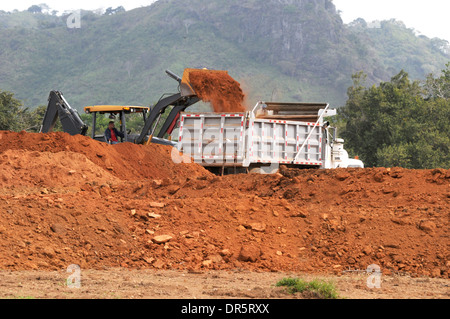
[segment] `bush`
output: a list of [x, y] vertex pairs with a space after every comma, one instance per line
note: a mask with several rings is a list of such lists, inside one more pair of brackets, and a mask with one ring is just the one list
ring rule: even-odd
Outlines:
[[309, 293], [318, 298], [325, 299], [335, 299], [339, 298], [336, 288], [333, 283], [320, 280], [316, 279], [312, 281], [308, 282], [302, 279], [298, 278], [284, 278], [278, 282], [275, 286], [284, 286], [288, 287], [288, 292], [292, 294], [299, 292], [300, 293]]

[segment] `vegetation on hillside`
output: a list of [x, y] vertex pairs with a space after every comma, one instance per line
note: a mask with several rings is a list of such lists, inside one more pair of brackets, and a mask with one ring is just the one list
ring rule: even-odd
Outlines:
[[[375, 26], [360, 20], [350, 25], [344, 25], [331, 0], [296, 0], [292, 1], [258, 0], [203, 1], [199, 0], [160, 0], [149, 6], [126, 12], [120, 7], [102, 12], [81, 11], [81, 28], [69, 28], [67, 24], [70, 12], [58, 15], [50, 9], [40, 11], [36, 8], [20, 12], [0, 12], [0, 88], [15, 92], [17, 97], [31, 107], [45, 104], [48, 93], [52, 90], [62, 91], [71, 104], [79, 110], [84, 106], [95, 104], [131, 104], [148, 106], [156, 102], [163, 93], [177, 91], [177, 83], [165, 75], [165, 68], [181, 75], [185, 67], [225, 69], [242, 84], [248, 95], [247, 101], [250, 107], [259, 100], [329, 102], [334, 108], [344, 104], [346, 88], [352, 84], [349, 75], [362, 70], [367, 76], [368, 83], [373, 84], [389, 80], [389, 76], [403, 69], [414, 79], [422, 79], [429, 73], [439, 72], [450, 58], [447, 41], [416, 36], [413, 31], [396, 21], [384, 21]], [[204, 104], [193, 105], [193, 110], [206, 109]]]

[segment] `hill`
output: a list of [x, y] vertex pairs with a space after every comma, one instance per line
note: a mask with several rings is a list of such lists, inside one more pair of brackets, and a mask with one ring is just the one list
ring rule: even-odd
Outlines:
[[160, 0], [150, 6], [103, 16], [86, 10], [81, 12], [80, 28], [69, 28], [67, 22], [70, 15], [56, 16], [48, 13], [16, 12], [10, 13], [0, 12], [0, 89], [11, 91], [28, 106], [34, 107], [46, 103], [49, 90], [56, 89], [62, 91], [71, 104], [80, 110], [82, 106], [93, 104], [127, 104], [148, 105], [156, 102], [163, 93], [177, 91], [177, 83], [165, 75], [164, 70], [169, 69], [180, 75], [186, 67], [228, 70], [231, 76], [240, 82], [248, 95], [247, 103], [252, 106], [257, 100], [326, 101], [337, 107], [345, 103], [347, 87], [351, 85], [351, 74], [361, 70], [367, 73], [370, 83], [385, 81], [402, 69], [410, 73], [412, 78], [424, 78], [429, 72], [439, 72], [450, 59], [447, 41], [416, 36], [413, 31], [396, 21], [383, 21], [376, 28], [361, 19], [347, 26], [343, 23], [331, 0], [292, 0], [244, 0], [240, 1]]

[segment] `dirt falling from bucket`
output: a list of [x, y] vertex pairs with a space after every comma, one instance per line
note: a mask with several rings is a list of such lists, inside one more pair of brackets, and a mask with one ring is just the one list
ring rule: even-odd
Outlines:
[[198, 70], [190, 72], [190, 82], [198, 97], [205, 102], [210, 102], [214, 112], [245, 112], [246, 108], [244, 105], [245, 95], [242, 90], [239, 82], [235, 80], [225, 71]]

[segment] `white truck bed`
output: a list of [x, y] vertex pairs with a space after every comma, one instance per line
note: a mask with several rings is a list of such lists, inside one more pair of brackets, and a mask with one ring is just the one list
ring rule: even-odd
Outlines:
[[[320, 167], [324, 166], [324, 132], [322, 116], [317, 115], [317, 110], [323, 107], [324, 112], [329, 105], [316, 105], [316, 115], [311, 116], [311, 110], [306, 117], [316, 122], [310, 122], [276, 119], [285, 117], [292, 118], [296, 115], [267, 112], [255, 112], [258, 106], [267, 105], [259, 102], [253, 111], [244, 113], [181, 113], [178, 143], [178, 149], [185, 154], [192, 157], [195, 162], [204, 166], [239, 167], [248, 167], [255, 165], [272, 163]], [[294, 105], [301, 105], [291, 103], [286, 107], [284, 103], [282, 109], [277, 105], [269, 105], [274, 109], [290, 110], [294, 109]], [[300, 104], [304, 107], [312, 108], [311, 104]]]

